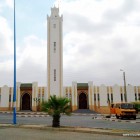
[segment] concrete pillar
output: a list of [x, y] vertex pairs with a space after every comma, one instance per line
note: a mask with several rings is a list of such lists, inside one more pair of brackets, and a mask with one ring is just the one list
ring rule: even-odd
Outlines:
[[20, 103], [21, 105], [20, 100], [20, 87], [21, 83], [19, 82], [17, 82], [16, 86], [17, 84], [17, 90], [16, 94], [17, 92], [16, 97], [16, 108], [18, 112], [20, 109]]
[[9, 109], [9, 87], [5, 85], [5, 87], [4, 85], [1, 89], [1, 96], [0, 109], [2, 111], [8, 111]]
[[116, 103], [117, 103], [121, 102], [120, 91], [120, 86], [119, 85], [115, 85], [112, 87], [113, 93], [113, 102]]
[[[14, 109], [13, 108], [13, 91], [14, 91], [13, 87], [10, 87], [10, 93], [8, 94], [11, 94], [11, 101], [9, 102], [10, 106], [9, 104], [10, 107], [10, 110]], [[10, 99], [9, 98], [9, 100], [10, 100]]]
[[38, 97], [38, 83], [36, 82], [35, 81], [32, 85], [32, 111], [37, 111]]
[[135, 86], [129, 85], [128, 85], [126, 89], [127, 89], [127, 102], [135, 102], [135, 92], [137, 97], [138, 97], [137, 95], [138, 91], [138, 88], [136, 88], [136, 91], [134, 87]]
[[100, 111], [99, 109], [100, 113], [106, 114], [109, 114], [110, 112], [110, 110], [108, 106], [107, 92], [107, 87], [105, 85], [101, 85], [99, 88], [100, 100]]
[[89, 82], [88, 83], [88, 94], [89, 108], [90, 110], [94, 110], [93, 96], [93, 82], [91, 81]]
[[72, 82], [72, 111], [77, 110], [78, 109], [77, 102], [77, 82]]

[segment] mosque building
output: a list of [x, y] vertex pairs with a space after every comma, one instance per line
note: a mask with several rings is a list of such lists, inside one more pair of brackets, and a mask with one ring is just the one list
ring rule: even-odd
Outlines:
[[[51, 95], [55, 95], [61, 97], [68, 97], [71, 101], [71, 107], [72, 111], [80, 109], [87, 109], [101, 113], [109, 113], [109, 108], [111, 103], [121, 102], [125, 102], [127, 97], [127, 102], [140, 101], [140, 86], [136, 86], [128, 85], [127, 84], [125, 93], [125, 86], [113, 85], [115, 86], [107, 86], [103, 85], [97, 86], [91, 81], [84, 83], [78, 83], [75, 81], [73, 81], [71, 86], [63, 87], [63, 35], [62, 37], [63, 31], [63, 16], [59, 16], [59, 8], [53, 7], [51, 10], [51, 15], [47, 17], [47, 44], [48, 42], [47, 49], [47, 86], [42, 87], [38, 86], [38, 82], [28, 83], [23, 83], [17, 82], [16, 101], [16, 111], [28, 110], [35, 111], [40, 111], [40, 106], [41, 102], [48, 99]], [[5, 85], [2, 87], [0, 87], [0, 111], [11, 111], [13, 108], [13, 87], [9, 87]]]

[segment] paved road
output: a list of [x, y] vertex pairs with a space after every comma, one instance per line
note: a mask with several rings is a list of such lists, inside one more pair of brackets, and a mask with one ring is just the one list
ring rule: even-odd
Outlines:
[[[136, 121], [132, 120], [130, 121], [132, 122], [126, 122], [124, 121], [120, 122], [116, 122], [110, 121], [99, 119], [93, 119], [92, 120], [93, 116], [77, 116], [71, 115], [73, 116], [62, 116], [60, 122], [61, 126], [69, 126], [86, 127], [95, 128], [112, 129], [117, 129], [132, 130], [136, 131], [134, 130], [140, 131], [140, 123], [133, 123]], [[49, 116], [47, 117], [17, 117], [17, 123], [20, 124], [41, 124], [49, 126], [51, 126], [52, 122], [52, 118]], [[11, 124], [12, 122], [12, 115], [10, 114], [4, 114], [0, 113], [0, 124], [4, 123], [8, 123]]]
[[137, 140], [140, 138], [138, 137], [134, 137], [116, 136], [106, 135], [86, 133], [68, 132], [52, 131], [40, 130], [32, 129], [14, 128], [6, 128], [2, 127], [4, 128], [0, 128], [0, 140], [32, 140], [94, 140], [92, 139], [97, 140], [123, 140]]

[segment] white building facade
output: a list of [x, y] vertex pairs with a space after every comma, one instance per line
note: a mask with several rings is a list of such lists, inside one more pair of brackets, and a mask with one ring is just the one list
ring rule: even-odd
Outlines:
[[[109, 113], [109, 104], [112, 103], [125, 102], [124, 97], [124, 87], [122, 86], [117, 85], [111, 86], [99, 85], [101, 86], [94, 85], [91, 81], [87, 83], [78, 83], [74, 81], [71, 86], [63, 87], [63, 97], [68, 97], [71, 101], [71, 107], [72, 111], [79, 109], [88, 109], [101, 113]], [[40, 87], [37, 82], [32, 82], [34, 83], [17, 83], [16, 102], [17, 111], [27, 110], [36, 111], [40, 111], [40, 108], [41, 102], [48, 99], [48, 92], [47, 87]], [[9, 87], [5, 85], [6, 86], [0, 87], [0, 111], [11, 111], [13, 108], [13, 87]], [[127, 98], [128, 102], [131, 102], [140, 101], [140, 86], [137, 86], [129, 85], [126, 87], [127, 91]]]

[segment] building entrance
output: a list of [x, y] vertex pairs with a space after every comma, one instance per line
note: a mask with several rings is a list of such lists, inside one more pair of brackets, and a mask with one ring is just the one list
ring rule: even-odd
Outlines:
[[85, 93], [81, 93], [79, 96], [79, 109], [87, 109], [87, 95]]
[[31, 110], [31, 98], [29, 94], [27, 93], [25, 93], [22, 97], [22, 108], [20, 109], [25, 110]]

